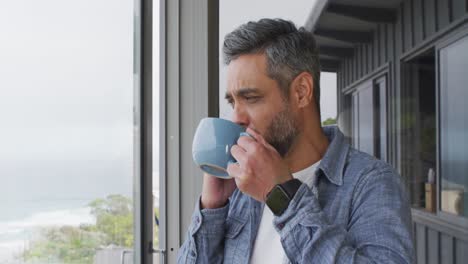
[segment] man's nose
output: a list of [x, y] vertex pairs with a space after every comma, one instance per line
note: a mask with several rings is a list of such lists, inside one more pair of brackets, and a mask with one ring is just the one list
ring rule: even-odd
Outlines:
[[233, 122], [242, 126], [247, 127], [249, 123], [249, 119], [247, 114], [244, 109], [240, 108], [242, 107], [235, 106], [232, 113], [232, 122]]

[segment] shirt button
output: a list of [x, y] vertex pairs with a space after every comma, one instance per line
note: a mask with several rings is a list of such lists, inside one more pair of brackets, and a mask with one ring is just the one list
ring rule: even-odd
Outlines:
[[277, 226], [278, 229], [281, 230], [284, 228], [284, 224], [283, 223], [279, 223]]
[[199, 223], [200, 221], [199, 217], [197, 215], [195, 218], [196, 223]]

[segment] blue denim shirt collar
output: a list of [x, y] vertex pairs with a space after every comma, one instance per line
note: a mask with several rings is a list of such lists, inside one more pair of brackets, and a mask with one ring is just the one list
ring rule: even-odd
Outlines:
[[323, 173], [331, 183], [340, 186], [343, 184], [343, 171], [345, 166], [348, 153], [349, 149], [349, 144], [345, 142], [344, 136], [337, 126], [326, 126], [322, 128], [325, 134], [329, 141], [329, 146], [318, 167]]

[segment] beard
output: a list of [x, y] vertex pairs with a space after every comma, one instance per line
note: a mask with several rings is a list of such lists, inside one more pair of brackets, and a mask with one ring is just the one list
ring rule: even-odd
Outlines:
[[274, 117], [269, 125], [265, 134], [265, 140], [277, 150], [281, 157], [283, 157], [287, 154], [299, 133], [297, 123], [289, 109], [289, 107], [286, 102], [286, 106], [284, 110], [280, 112]]

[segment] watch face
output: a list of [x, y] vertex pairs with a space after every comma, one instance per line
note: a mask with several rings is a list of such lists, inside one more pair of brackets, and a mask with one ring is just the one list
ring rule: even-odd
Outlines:
[[270, 208], [274, 215], [281, 215], [283, 212], [288, 206], [290, 201], [287, 194], [281, 187], [277, 185], [273, 189], [267, 198], [266, 202], [269, 208]]

